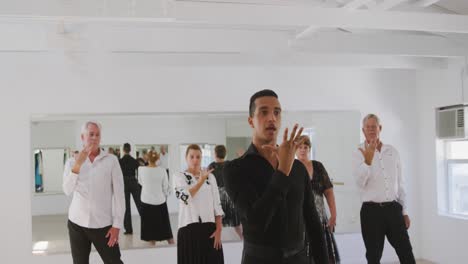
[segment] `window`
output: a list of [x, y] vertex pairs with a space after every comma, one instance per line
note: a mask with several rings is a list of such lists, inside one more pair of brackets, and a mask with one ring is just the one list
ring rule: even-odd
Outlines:
[[448, 208], [449, 214], [468, 217], [468, 141], [448, 141], [445, 143], [446, 159], [446, 179]]

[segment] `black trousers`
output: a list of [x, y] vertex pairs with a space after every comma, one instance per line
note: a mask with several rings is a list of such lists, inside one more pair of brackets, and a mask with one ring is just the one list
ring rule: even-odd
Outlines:
[[384, 246], [385, 236], [394, 249], [398, 256], [400, 263], [405, 264], [416, 264], [412, 249], [412, 248], [402, 212], [402, 207], [396, 200], [395, 202], [381, 203], [363, 203], [360, 214], [362, 234], [366, 249], [366, 256], [368, 264], [379, 264], [381, 259]]
[[306, 246], [302, 249], [295, 253], [291, 255], [285, 254], [279, 249], [274, 249], [266, 248], [262, 246], [254, 245], [248, 243], [244, 241], [244, 245], [242, 257], [242, 264], [313, 264], [313, 260], [309, 258]]
[[68, 220], [68, 227], [72, 256], [74, 264], [89, 264], [89, 257], [91, 249], [91, 243], [93, 244], [105, 264], [123, 264], [122, 260], [120, 259], [121, 255], [118, 244], [113, 247], [107, 246], [108, 238], [105, 237], [111, 226], [95, 229], [93, 229], [82, 227]]
[[125, 201], [126, 211], [125, 209], [124, 222], [124, 228], [126, 232], [133, 233], [132, 219], [131, 216], [131, 200], [130, 196], [132, 196], [139, 214], [141, 217], [141, 185], [139, 185], [136, 179], [130, 179], [124, 178]]

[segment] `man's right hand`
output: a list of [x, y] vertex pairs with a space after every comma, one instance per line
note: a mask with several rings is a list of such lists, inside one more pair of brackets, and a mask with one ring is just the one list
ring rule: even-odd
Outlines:
[[72, 169], [72, 172], [76, 174], [78, 174], [82, 165], [86, 160], [90, 153], [91, 147], [84, 147], [82, 151], [81, 151], [76, 159], [76, 160]]
[[303, 130], [303, 126], [297, 132], [298, 124], [295, 125], [288, 140], [288, 128], [286, 128], [283, 137], [283, 141], [279, 147], [268, 145], [264, 145], [263, 148], [269, 149], [277, 156], [278, 160], [278, 170], [282, 172], [286, 175], [289, 176], [295, 158], [295, 154], [298, 147], [302, 142], [299, 142], [298, 139], [301, 135]]
[[367, 165], [371, 166], [372, 162], [375, 152], [377, 146], [379, 143], [377, 138], [376, 140], [372, 140], [368, 143], [370, 144], [364, 143], [364, 149], [360, 148], [359, 149], [363, 156]]
[[200, 180], [202, 181], [206, 181], [208, 178], [210, 174], [214, 169], [211, 169], [207, 170], [202, 170], [200, 174], [201, 175]]

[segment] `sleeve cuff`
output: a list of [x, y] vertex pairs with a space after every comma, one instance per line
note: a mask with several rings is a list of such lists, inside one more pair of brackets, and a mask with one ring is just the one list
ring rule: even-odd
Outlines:
[[113, 223], [112, 227], [119, 229], [122, 229], [123, 226], [116, 223]]
[[224, 216], [225, 215], [223, 211], [221, 209], [220, 211], [218, 210], [215, 214], [215, 216]]

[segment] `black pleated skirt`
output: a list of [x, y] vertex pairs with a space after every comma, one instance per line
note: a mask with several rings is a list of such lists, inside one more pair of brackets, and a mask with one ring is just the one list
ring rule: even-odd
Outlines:
[[177, 244], [177, 264], [224, 264], [223, 248], [218, 250], [214, 248], [214, 238], [210, 238], [216, 229], [215, 223], [193, 223], [178, 229]]
[[160, 241], [167, 240], [173, 238], [172, 230], [171, 228], [168, 210], [167, 203], [164, 203], [160, 205], [154, 205], [148, 204], [141, 202], [141, 240], [148, 241]]

